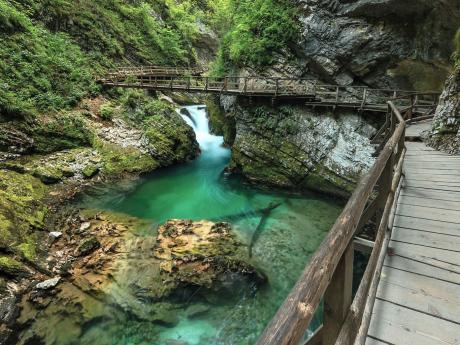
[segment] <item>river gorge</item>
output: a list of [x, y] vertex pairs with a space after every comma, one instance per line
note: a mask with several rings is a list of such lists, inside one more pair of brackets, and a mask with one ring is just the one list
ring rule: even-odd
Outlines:
[[[315, 194], [299, 195], [268, 191], [248, 185], [238, 178], [226, 174], [224, 170], [230, 158], [230, 150], [224, 147], [222, 137], [210, 135], [205, 106], [189, 106], [183, 117], [194, 129], [202, 153], [196, 160], [147, 175], [138, 180], [129, 192], [115, 185], [96, 192], [88, 192], [77, 200], [81, 207], [121, 213], [147, 220], [149, 225], [140, 236], [154, 236], [157, 226], [169, 219], [182, 219], [224, 221], [229, 221], [238, 239], [249, 247], [256, 228], [261, 232], [252, 250], [251, 263], [267, 276], [267, 282], [261, 285], [245, 280], [225, 282], [232, 288], [216, 291], [206, 289], [180, 294], [156, 303], [165, 313], [163, 322], [153, 323], [142, 322], [126, 313], [114, 323], [110, 304], [106, 305], [107, 315], [100, 317], [87, 329], [78, 333], [79, 340], [69, 339], [60, 344], [90, 344], [99, 338], [98, 343], [117, 344], [137, 343], [139, 339], [150, 339], [155, 344], [186, 344], [190, 345], [207, 344], [243, 344], [254, 341], [276, 310], [292, 287], [301, 271], [333, 223], [341, 208], [341, 203]], [[256, 212], [272, 204], [279, 204], [259, 227], [262, 214]], [[51, 333], [60, 331], [61, 327], [56, 327]], [[62, 318], [62, 325], [70, 321]], [[108, 302], [112, 296], [106, 296]], [[136, 271], [136, 266], [130, 269]]]

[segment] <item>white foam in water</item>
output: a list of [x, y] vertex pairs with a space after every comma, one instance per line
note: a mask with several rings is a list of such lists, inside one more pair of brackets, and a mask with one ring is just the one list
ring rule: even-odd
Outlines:
[[209, 323], [205, 321], [201, 320], [194, 320], [182, 319], [176, 326], [165, 331], [161, 333], [160, 337], [162, 342], [166, 344], [168, 340], [181, 340], [185, 342], [189, 345], [203, 345], [206, 340], [213, 337], [216, 333], [216, 329]]
[[204, 105], [199, 105], [195, 106], [191, 106], [183, 107], [189, 111], [191, 118], [188, 116], [181, 113], [180, 110], [178, 112], [187, 123], [194, 129], [196, 136], [197, 140], [202, 151], [207, 155], [217, 156], [219, 157], [228, 155], [228, 149], [223, 148], [223, 137], [214, 135], [210, 133], [209, 124]]

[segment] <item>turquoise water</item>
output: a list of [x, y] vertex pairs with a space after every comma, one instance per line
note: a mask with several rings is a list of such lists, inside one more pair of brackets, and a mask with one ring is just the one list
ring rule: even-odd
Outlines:
[[[179, 321], [173, 325], [165, 326], [141, 323], [126, 317], [115, 327], [101, 323], [81, 335], [81, 343], [90, 343], [96, 333], [98, 339], [111, 339], [111, 344], [200, 345], [245, 345], [253, 343], [289, 292], [305, 265], [320, 243], [340, 212], [342, 205], [336, 201], [315, 195], [296, 195], [279, 192], [271, 192], [249, 186], [242, 181], [225, 174], [224, 170], [230, 159], [230, 150], [224, 147], [222, 138], [210, 134], [205, 110], [198, 106], [189, 106], [190, 117], [183, 115], [184, 119], [194, 128], [203, 153], [195, 161], [156, 172], [139, 180], [129, 192], [120, 186], [108, 189], [97, 195], [84, 198], [82, 203], [87, 207], [95, 207], [128, 214], [161, 223], [168, 219], [225, 220], [231, 222], [234, 230], [243, 242], [249, 244], [261, 217], [253, 212], [274, 203], [281, 203], [269, 216], [253, 248], [252, 263], [267, 275], [269, 283], [260, 288], [244, 281], [231, 290], [216, 296], [191, 295], [186, 302], [173, 300], [167, 302], [177, 303], [176, 313]], [[197, 305], [206, 310], [195, 317], [187, 317], [186, 309]]]

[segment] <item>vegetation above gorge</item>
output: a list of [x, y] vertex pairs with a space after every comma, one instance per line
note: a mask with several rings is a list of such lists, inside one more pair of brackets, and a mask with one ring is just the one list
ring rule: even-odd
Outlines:
[[296, 8], [290, 1], [284, 0], [229, 0], [224, 9], [228, 16], [228, 22], [223, 26], [227, 31], [223, 33], [220, 48], [213, 71], [218, 75], [227, 73], [236, 67], [249, 66], [259, 68], [270, 65], [274, 62], [274, 52], [279, 52], [288, 49], [291, 42], [295, 41], [298, 35], [299, 29], [296, 19]]

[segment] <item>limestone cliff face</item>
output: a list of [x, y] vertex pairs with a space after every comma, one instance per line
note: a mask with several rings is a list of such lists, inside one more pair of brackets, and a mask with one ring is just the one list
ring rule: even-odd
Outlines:
[[456, 1], [428, 0], [346, 0], [325, 1], [321, 0], [301, 0], [303, 10], [300, 18], [302, 30], [302, 40], [297, 48], [299, 57], [303, 59], [306, 73], [320, 76], [326, 80], [343, 85], [358, 83], [376, 87], [382, 87], [425, 90], [432, 89], [440, 89], [448, 72], [449, 60], [452, 50], [452, 40], [460, 22], [460, 3]]
[[369, 169], [374, 159], [372, 155], [374, 151], [369, 139], [376, 130], [359, 116], [349, 112], [338, 117], [327, 111], [320, 114], [300, 106], [282, 106], [275, 109], [267, 107], [236, 108], [236, 136], [234, 140], [230, 167], [231, 171], [242, 174], [254, 182], [298, 190], [306, 189], [346, 197], [354, 188], [354, 184], [361, 174]]
[[[364, 85], [373, 88], [382, 88], [420, 90], [440, 90], [449, 72], [450, 58], [452, 51], [452, 39], [460, 21], [460, 2], [417, 0], [404, 1], [394, 0], [304, 0], [300, 3], [301, 40], [278, 56], [274, 65], [261, 72], [248, 67], [239, 70], [242, 76], [258, 74], [275, 77], [299, 77], [314, 78], [325, 83], [344, 85]], [[343, 196], [353, 190], [356, 182], [372, 165], [374, 149], [369, 140], [382, 123], [383, 114], [359, 114], [339, 109], [314, 109], [303, 106], [272, 108], [267, 105], [243, 110], [246, 106], [242, 101], [223, 96], [220, 103], [236, 121], [236, 131], [231, 168], [252, 180], [273, 185], [298, 189], [312, 189]], [[290, 121], [293, 132], [279, 130]]]
[[440, 99], [440, 103], [436, 111], [432, 130], [428, 137], [428, 143], [435, 148], [452, 153], [456, 154], [460, 153], [460, 70], [452, 74], [448, 79]]

